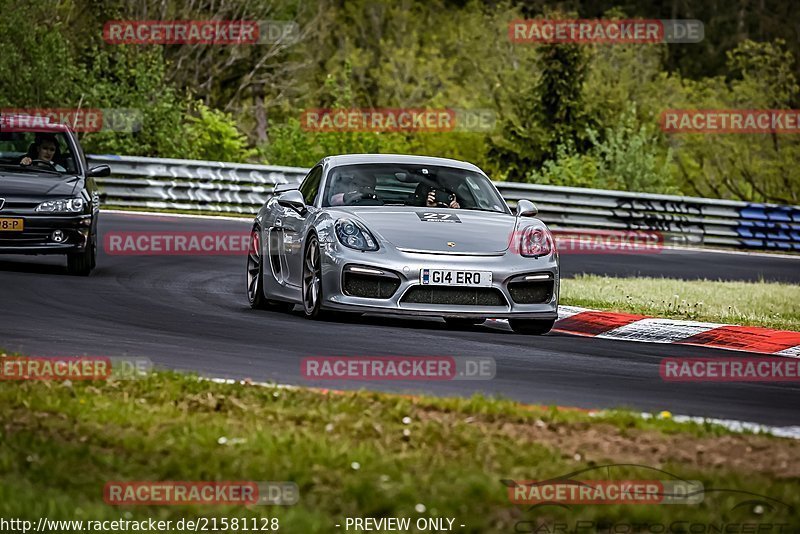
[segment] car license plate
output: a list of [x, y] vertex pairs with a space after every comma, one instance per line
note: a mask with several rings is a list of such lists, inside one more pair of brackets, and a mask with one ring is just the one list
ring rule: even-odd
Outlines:
[[445, 270], [429, 269], [422, 269], [420, 273], [420, 284], [427, 285], [461, 286], [478, 287], [488, 287], [492, 285], [492, 272], [488, 271]]
[[0, 232], [19, 232], [23, 231], [24, 227], [24, 219], [20, 218], [0, 218]]

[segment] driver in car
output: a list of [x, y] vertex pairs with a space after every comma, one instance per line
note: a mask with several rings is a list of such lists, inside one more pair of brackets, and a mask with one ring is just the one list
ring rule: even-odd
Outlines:
[[337, 192], [331, 196], [330, 203], [333, 206], [350, 205], [356, 203], [361, 203], [362, 201], [377, 202], [378, 200], [375, 191], [376, 181], [375, 176], [359, 174], [354, 176], [340, 176], [335, 185]]
[[[38, 161], [45, 162], [60, 172], [65, 172], [65, 168], [55, 163], [54, 159], [58, 151], [58, 145], [57, 140], [53, 134], [38, 134], [28, 154], [20, 161], [20, 165], [28, 166]], [[31, 158], [31, 154], [36, 157]]]

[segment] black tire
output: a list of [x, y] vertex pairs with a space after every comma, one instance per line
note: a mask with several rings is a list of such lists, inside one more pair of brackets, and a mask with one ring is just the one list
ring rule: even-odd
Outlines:
[[302, 293], [303, 307], [305, 316], [310, 319], [323, 319], [325, 314], [321, 311], [321, 305], [323, 298], [322, 289], [321, 257], [318, 239], [315, 234], [310, 234], [304, 253], [303, 258]]
[[90, 243], [83, 252], [67, 254], [67, 273], [74, 276], [87, 276], [90, 274], [96, 263], [96, 248], [93, 242]]
[[509, 319], [510, 326], [515, 333], [529, 335], [542, 335], [547, 333], [554, 327], [555, 319], [548, 320], [530, 319]]
[[455, 329], [466, 329], [475, 326], [479, 325], [485, 322], [486, 318], [472, 318], [446, 317], [445, 320], [447, 324], [448, 328]]
[[263, 260], [261, 256], [261, 248], [258, 241], [260, 235], [258, 227], [254, 227], [251, 232], [251, 236], [248, 250], [247, 265], [247, 291], [248, 301], [252, 309], [279, 311], [287, 312], [293, 309], [293, 304], [285, 302], [270, 300], [265, 298], [263, 288]]
[[96, 238], [96, 233], [92, 235], [92, 244], [93, 252], [91, 256], [91, 269], [93, 270], [96, 266], [97, 247]]

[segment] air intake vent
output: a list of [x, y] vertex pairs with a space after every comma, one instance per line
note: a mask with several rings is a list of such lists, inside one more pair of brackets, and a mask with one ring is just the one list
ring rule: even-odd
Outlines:
[[472, 306], [507, 307], [507, 303], [501, 292], [495, 288], [473, 288], [429, 286], [414, 286], [407, 291], [401, 301], [402, 303], [431, 304], [466, 306]]
[[553, 278], [546, 280], [524, 280], [524, 276], [508, 282], [508, 289], [513, 301], [518, 304], [537, 304], [549, 302], [553, 298], [554, 282]]
[[378, 276], [351, 272], [345, 272], [343, 279], [343, 290], [346, 295], [366, 298], [385, 299], [391, 298], [399, 287], [400, 283], [400, 279], [382, 276]]

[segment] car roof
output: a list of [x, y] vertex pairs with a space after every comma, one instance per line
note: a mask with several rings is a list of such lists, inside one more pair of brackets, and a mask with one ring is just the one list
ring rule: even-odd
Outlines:
[[324, 158], [321, 162], [323, 165], [334, 167], [343, 165], [381, 163], [415, 164], [420, 165], [443, 166], [456, 168], [478, 172], [484, 174], [482, 170], [476, 166], [470, 163], [452, 159], [427, 156], [408, 155], [396, 154], [348, 154], [346, 155], [335, 155]]

